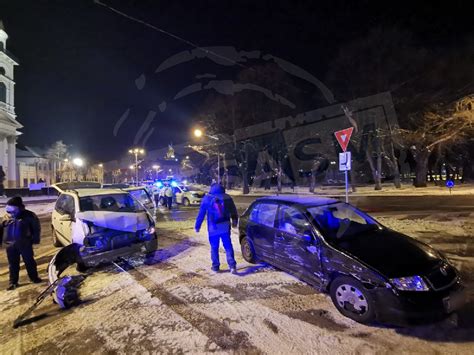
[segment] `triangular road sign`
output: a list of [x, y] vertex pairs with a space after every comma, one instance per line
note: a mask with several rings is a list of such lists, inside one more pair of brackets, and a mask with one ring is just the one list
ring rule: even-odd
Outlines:
[[344, 153], [346, 150], [348, 145], [354, 128], [350, 127], [339, 131], [337, 131], [334, 133], [337, 140], [343, 151]]

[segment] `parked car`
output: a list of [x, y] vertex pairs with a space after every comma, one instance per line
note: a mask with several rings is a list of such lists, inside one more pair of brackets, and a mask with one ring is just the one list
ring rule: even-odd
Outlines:
[[358, 322], [369, 323], [376, 319], [383, 322], [404, 323], [408, 321], [440, 318], [459, 309], [465, 301], [465, 293], [457, 271], [443, 255], [428, 245], [383, 226], [373, 218], [349, 204], [332, 199], [313, 197], [280, 197], [258, 198], [242, 215], [239, 226], [240, 241], [243, 258], [250, 263], [262, 260], [294, 275], [322, 291], [328, 291], [336, 308], [344, 315]]
[[[185, 206], [195, 205], [199, 205], [202, 199], [205, 195], [205, 193], [201, 191], [197, 190], [191, 190], [187, 187], [183, 185], [172, 185], [172, 186], [177, 204], [181, 204]], [[163, 186], [159, 192], [159, 201], [161, 205], [164, 205], [165, 203], [164, 193], [166, 186]]]
[[117, 257], [133, 253], [143, 249], [147, 254], [157, 249], [157, 239], [154, 219], [147, 209], [128, 192], [118, 189], [107, 189], [101, 188], [100, 184], [86, 183], [60, 183], [53, 185], [60, 193], [52, 213], [52, 233], [54, 245], [58, 247], [73, 244], [80, 246], [81, 255], [88, 267], [104, 261], [111, 261]]

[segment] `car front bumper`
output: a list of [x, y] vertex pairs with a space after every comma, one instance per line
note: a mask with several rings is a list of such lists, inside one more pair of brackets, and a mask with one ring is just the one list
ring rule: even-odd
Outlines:
[[150, 240], [144, 241], [138, 241], [126, 246], [114, 249], [103, 251], [91, 251], [86, 248], [82, 247], [80, 250], [80, 254], [83, 264], [87, 267], [94, 267], [100, 264], [105, 263], [111, 262], [117, 259], [117, 258], [127, 256], [136, 253], [146, 251], [144, 252], [149, 253], [153, 250], [156, 250], [158, 246], [158, 242], [156, 236]]
[[376, 314], [379, 321], [397, 324], [403, 324], [439, 320], [462, 308], [466, 302], [466, 293], [464, 287], [459, 280], [448, 288], [441, 291], [413, 292], [393, 290], [388, 288], [382, 289], [378, 289], [373, 292], [376, 306]]

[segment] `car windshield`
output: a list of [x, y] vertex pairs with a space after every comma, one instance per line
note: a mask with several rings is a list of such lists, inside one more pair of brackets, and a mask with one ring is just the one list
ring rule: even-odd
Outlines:
[[98, 211], [121, 212], [140, 212], [145, 210], [132, 196], [127, 193], [117, 193], [119, 194], [101, 195], [89, 196], [81, 197], [79, 201], [81, 211]]
[[375, 220], [366, 214], [350, 205], [343, 203], [335, 203], [335, 204], [313, 207], [308, 208], [308, 211], [319, 226], [325, 237], [330, 241], [334, 241], [348, 237], [352, 237], [380, 226]]
[[185, 186], [180, 186], [180, 187], [183, 192], [187, 192], [190, 190]]

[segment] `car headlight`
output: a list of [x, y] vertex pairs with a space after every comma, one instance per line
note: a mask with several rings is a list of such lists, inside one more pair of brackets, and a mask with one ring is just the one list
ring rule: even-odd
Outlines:
[[150, 227], [145, 230], [145, 234], [152, 235], [150, 234], [155, 234], [155, 228], [156, 227], [152, 226]]
[[428, 291], [429, 289], [427, 285], [421, 276], [413, 276], [409, 277], [405, 277], [390, 279], [390, 281], [398, 290], [407, 291]]

